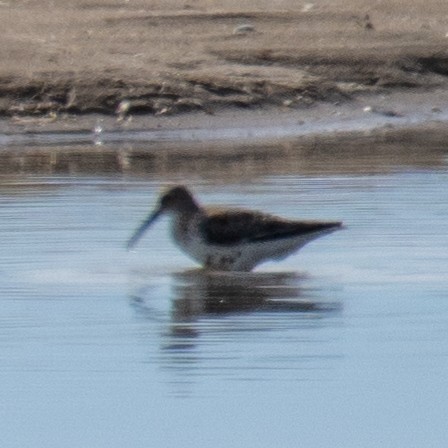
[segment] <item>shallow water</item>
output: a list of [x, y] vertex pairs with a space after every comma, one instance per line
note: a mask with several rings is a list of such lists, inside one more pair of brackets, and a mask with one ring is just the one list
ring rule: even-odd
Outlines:
[[152, 206], [160, 187], [170, 182], [187, 182], [181, 175], [154, 172], [147, 176], [17, 175], [0, 177], [0, 234], [3, 248], [0, 257], [0, 381], [2, 446], [89, 447], [171, 447], [175, 446], [214, 447], [325, 447], [441, 447], [447, 443], [448, 299], [447, 158], [438, 158], [437, 164], [413, 165], [402, 159], [378, 170], [379, 160], [360, 158], [356, 169], [328, 170], [328, 159], [323, 154], [310, 171], [263, 169], [259, 175], [243, 179], [228, 171], [217, 180], [199, 170], [187, 181], [203, 202], [259, 208], [283, 216], [343, 220], [348, 229], [316, 241], [283, 262], [264, 264], [251, 274], [204, 274], [169, 242], [166, 221], [161, 221], [150, 230], [135, 252], [125, 252], [125, 241]]

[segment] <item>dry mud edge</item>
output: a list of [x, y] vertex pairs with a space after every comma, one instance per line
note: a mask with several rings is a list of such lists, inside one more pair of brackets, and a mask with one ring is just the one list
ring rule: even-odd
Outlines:
[[[262, 69], [262, 75], [251, 78], [235, 75], [224, 76], [207, 70], [148, 80], [143, 78], [137, 79], [118, 73], [93, 73], [50, 72], [36, 74], [30, 79], [13, 76], [0, 77], [0, 116], [6, 117], [51, 114], [87, 114], [91, 113], [114, 114], [121, 103], [126, 100], [126, 114], [171, 114], [201, 110], [210, 113], [231, 107], [248, 108], [268, 106], [304, 107], [318, 101], [328, 101], [332, 102], [348, 100], [358, 93], [401, 88], [427, 88], [446, 84], [448, 73], [448, 56], [437, 51], [431, 54], [424, 50], [419, 54], [377, 54], [367, 56], [361, 53], [346, 57], [324, 53], [317, 57], [312, 54], [295, 54], [290, 51], [258, 50], [251, 51], [231, 50], [222, 50], [215, 53], [222, 61], [249, 67], [253, 70]], [[269, 67], [299, 71], [306, 74], [293, 81], [278, 81], [269, 77]]]

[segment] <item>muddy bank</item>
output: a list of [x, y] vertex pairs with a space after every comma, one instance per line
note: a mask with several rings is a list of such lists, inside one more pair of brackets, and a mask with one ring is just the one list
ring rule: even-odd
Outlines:
[[0, 2], [0, 24], [4, 42], [0, 49], [0, 116], [8, 117], [46, 116], [49, 121], [62, 120], [71, 115], [96, 113], [114, 115], [123, 120], [134, 114], [168, 115], [199, 110], [211, 114], [231, 108], [253, 109], [278, 107], [294, 109], [307, 107], [318, 101], [337, 103], [350, 100], [360, 93], [376, 93], [394, 90], [429, 89], [447, 85], [448, 61], [446, 16], [448, 12], [448, 4], [435, 0], [394, 1], [339, 0], [308, 2], [285, 0], [278, 2], [225, 0], [216, 5], [204, 0], [179, 1], [133, 0], [98, 0], [52, 1], [11, 0]]

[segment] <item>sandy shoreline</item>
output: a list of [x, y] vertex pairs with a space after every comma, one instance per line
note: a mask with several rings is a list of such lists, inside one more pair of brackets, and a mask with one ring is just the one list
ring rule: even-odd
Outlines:
[[397, 167], [419, 169], [442, 167], [446, 162], [446, 142], [448, 138], [448, 93], [443, 88], [429, 91], [392, 92], [386, 95], [367, 95], [339, 104], [320, 102], [306, 109], [292, 110], [288, 108], [262, 108], [250, 111], [229, 108], [212, 115], [202, 112], [167, 115], [132, 115], [121, 121], [115, 117], [98, 114], [73, 115], [53, 120], [39, 116], [5, 120], [0, 120], [0, 173], [9, 175], [36, 174], [130, 174], [144, 177], [163, 174], [169, 176], [186, 173], [208, 175], [220, 179], [222, 167], [232, 165], [236, 178], [245, 177], [250, 173], [275, 173], [313, 172], [313, 160], [323, 156], [328, 158], [328, 173], [356, 173], [370, 169], [374, 172], [384, 172]]
[[4, 43], [0, 49], [0, 114], [12, 125], [23, 126], [27, 118], [39, 118], [38, 127], [65, 127], [79, 117], [94, 113], [118, 118], [119, 122], [138, 116], [171, 117], [192, 112], [214, 115], [230, 109], [253, 113], [258, 110], [306, 110], [318, 103], [336, 105], [353, 101], [361, 95], [378, 95], [401, 91], [423, 92], [446, 87], [448, 71], [447, 31], [445, 20], [448, 7], [435, 0], [397, 1], [336, 0], [313, 2], [280, 1], [275, 3], [256, 0], [244, 4], [235, 0], [226, 0], [215, 6], [204, 0], [194, 0], [189, 2], [134, 0], [98, 0], [52, 1], [10, 0], [0, 2], [0, 24], [4, 32]]

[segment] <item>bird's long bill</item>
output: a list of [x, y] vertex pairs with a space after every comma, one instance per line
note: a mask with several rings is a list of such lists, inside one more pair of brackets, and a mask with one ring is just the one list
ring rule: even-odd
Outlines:
[[128, 250], [134, 247], [135, 245], [145, 232], [159, 216], [161, 214], [162, 210], [158, 208], [149, 215], [137, 229], [129, 240], [127, 244], [127, 248]]

